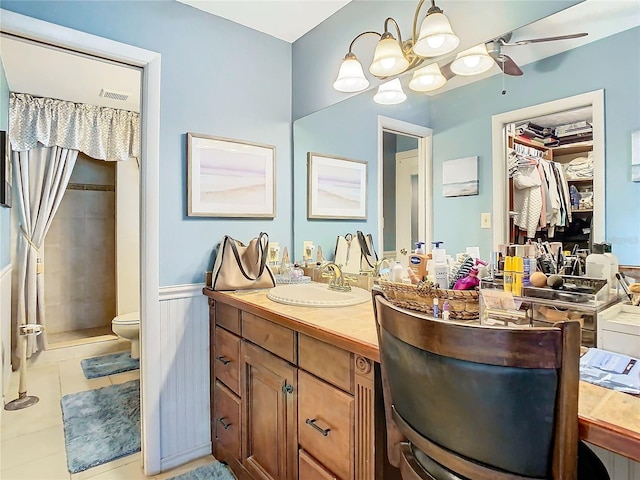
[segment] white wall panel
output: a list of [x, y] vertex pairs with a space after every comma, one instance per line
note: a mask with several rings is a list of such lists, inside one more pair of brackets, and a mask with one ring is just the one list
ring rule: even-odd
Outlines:
[[165, 470], [211, 453], [210, 423], [209, 364], [209, 330], [207, 297], [202, 294], [203, 285], [160, 287], [161, 370], [160, 416], [161, 420], [161, 467]]
[[589, 446], [598, 456], [603, 462], [610, 476], [611, 480], [640, 480], [640, 463], [634, 461], [627, 458], [591, 444]]

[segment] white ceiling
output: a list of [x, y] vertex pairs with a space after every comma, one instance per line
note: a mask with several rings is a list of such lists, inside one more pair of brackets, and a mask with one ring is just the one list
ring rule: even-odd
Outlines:
[[269, 0], [234, 0], [230, 1], [212, 0], [176, 0], [209, 13], [222, 17], [283, 40], [292, 43], [350, 2], [352, 0], [281, 0], [277, 1]]

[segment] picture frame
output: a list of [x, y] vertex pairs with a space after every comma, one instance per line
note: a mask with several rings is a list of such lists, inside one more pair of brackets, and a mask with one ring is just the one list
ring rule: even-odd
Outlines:
[[307, 219], [352, 219], [367, 220], [367, 162], [318, 153], [308, 152], [307, 157], [308, 186], [307, 195]]
[[10, 208], [12, 204], [12, 169], [10, 155], [10, 149], [9, 136], [7, 131], [0, 131], [0, 206]]
[[203, 217], [274, 218], [276, 214], [276, 146], [187, 132], [187, 215]]
[[442, 186], [444, 197], [449, 197], [470, 196], [479, 194], [478, 166], [478, 156], [471, 156], [453, 160], [443, 161], [443, 168]]

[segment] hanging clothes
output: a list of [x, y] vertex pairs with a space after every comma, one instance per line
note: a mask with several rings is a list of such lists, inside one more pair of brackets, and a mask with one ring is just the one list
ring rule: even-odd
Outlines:
[[514, 189], [513, 198], [514, 220], [514, 224], [527, 232], [527, 237], [534, 238], [539, 225], [540, 216], [542, 210], [541, 179], [536, 164], [524, 167], [518, 167], [514, 172], [512, 177]]

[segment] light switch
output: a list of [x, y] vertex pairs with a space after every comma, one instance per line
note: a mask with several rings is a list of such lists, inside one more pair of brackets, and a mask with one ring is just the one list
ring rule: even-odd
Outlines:
[[481, 228], [486, 229], [491, 228], [491, 213], [481, 213]]

